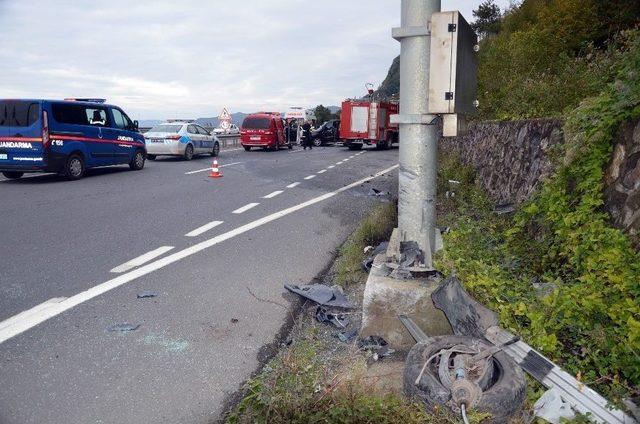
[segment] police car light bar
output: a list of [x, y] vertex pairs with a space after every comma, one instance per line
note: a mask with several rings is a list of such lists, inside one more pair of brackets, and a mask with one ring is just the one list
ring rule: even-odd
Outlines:
[[66, 98], [63, 100], [68, 101], [78, 101], [82, 102], [99, 103], [105, 103], [106, 101], [106, 99], [94, 98]]

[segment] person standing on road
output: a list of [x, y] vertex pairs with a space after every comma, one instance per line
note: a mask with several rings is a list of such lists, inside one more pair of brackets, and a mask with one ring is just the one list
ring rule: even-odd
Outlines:
[[306, 148], [312, 149], [313, 144], [311, 138], [312, 138], [311, 133], [311, 125], [307, 119], [302, 126], [303, 132], [303, 149], [306, 150]]

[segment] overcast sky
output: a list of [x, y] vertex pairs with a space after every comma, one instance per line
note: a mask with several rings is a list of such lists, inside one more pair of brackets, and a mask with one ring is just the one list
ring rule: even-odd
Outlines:
[[[134, 119], [217, 116], [224, 105], [232, 111], [283, 110], [290, 106], [339, 105], [344, 98], [363, 94], [365, 81], [377, 86], [384, 78], [392, 60], [399, 52], [399, 43], [390, 37], [391, 28], [400, 25], [400, 0], [324, 0], [320, 1], [284, 0], [191, 0], [169, 1], [117, 0], [0, 0], [0, 98], [106, 97], [110, 103], [121, 105]], [[442, 0], [442, 10], [459, 9], [470, 22], [471, 12], [482, 0]], [[501, 7], [508, 6], [508, 0], [497, 0]]]

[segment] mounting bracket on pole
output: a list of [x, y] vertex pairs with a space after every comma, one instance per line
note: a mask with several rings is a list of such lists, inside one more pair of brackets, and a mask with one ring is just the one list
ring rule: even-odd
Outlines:
[[416, 26], [400, 27], [392, 28], [392, 36], [395, 40], [400, 41], [405, 38], [414, 37], [430, 36], [431, 34], [430, 21], [427, 26]]
[[397, 114], [393, 115], [390, 115], [390, 122], [393, 124], [402, 124], [425, 125], [434, 125], [439, 117], [438, 115], [428, 114]]

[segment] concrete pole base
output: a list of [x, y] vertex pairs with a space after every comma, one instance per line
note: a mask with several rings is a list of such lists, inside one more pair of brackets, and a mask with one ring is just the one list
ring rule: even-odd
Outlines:
[[362, 338], [374, 335], [382, 337], [396, 350], [408, 350], [414, 345], [415, 341], [399, 320], [397, 315], [404, 314], [411, 318], [428, 336], [447, 335], [453, 334], [452, 328], [443, 312], [435, 308], [430, 295], [438, 286], [438, 280], [426, 278], [418, 278], [407, 280], [394, 279], [389, 276], [391, 269], [386, 266], [387, 258], [387, 253], [382, 253], [375, 258], [365, 288], [363, 302], [363, 316], [361, 332]]

